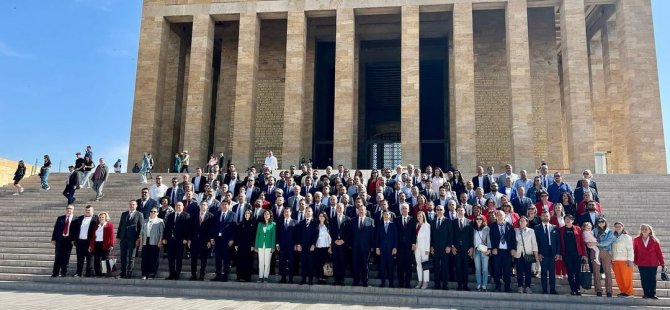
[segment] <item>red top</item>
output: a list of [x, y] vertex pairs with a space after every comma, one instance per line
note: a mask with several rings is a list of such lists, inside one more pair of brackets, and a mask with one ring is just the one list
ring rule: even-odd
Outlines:
[[[584, 214], [586, 211], [586, 201], [581, 201], [577, 206], [577, 214], [578, 216]], [[595, 206], [596, 210], [599, 214], [602, 214], [602, 211], [601, 206], [599, 202], [595, 202]]]
[[417, 204], [413, 209], [414, 217], [416, 218], [418, 211], [422, 211], [427, 215], [428, 206], [427, 204], [419, 205]]
[[655, 238], [650, 238], [646, 247], [645, 247], [642, 236], [639, 236], [633, 239], [634, 262], [637, 266], [646, 267], [651, 267], [664, 266], [664, 259], [660, 244]]
[[[576, 224], [572, 226], [574, 236], [575, 238], [577, 251], [579, 256], [586, 256], [585, 248], [585, 244], [581, 235], [582, 231]], [[566, 229], [570, 229], [565, 226], [559, 228], [560, 244], [560, 255], [563, 256], [565, 255], [565, 247], [564, 234]]]
[[376, 177], [373, 181], [373, 179], [368, 180], [367, 186], [366, 189], [367, 189], [367, 193], [376, 193], [376, 189], [380, 184], [379, 180]]
[[[540, 216], [545, 212], [544, 205], [542, 201], [538, 201], [535, 205], [538, 211], [538, 216]], [[553, 212], [553, 204], [551, 201], [547, 201], [547, 205], [550, 213]]]
[[[107, 251], [114, 246], [114, 226], [111, 222], [107, 222], [103, 228], [103, 241], [102, 246], [103, 250]], [[89, 238], [90, 242], [89, 246], [91, 250], [94, 249], [95, 239], [96, 241], [95, 234], [100, 224], [96, 224], [93, 229], [91, 235]]]
[[512, 224], [513, 228], [520, 228], [519, 222], [519, 218], [520, 218], [518, 214], [514, 212], [511, 212], [510, 215], [511, 221], [512, 219]]

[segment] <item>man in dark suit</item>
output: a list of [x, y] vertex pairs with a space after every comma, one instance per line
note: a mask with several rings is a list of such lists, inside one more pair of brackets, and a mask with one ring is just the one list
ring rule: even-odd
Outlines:
[[501, 278], [504, 282], [504, 292], [511, 292], [511, 285], [510, 281], [511, 269], [511, 261], [516, 252], [516, 235], [512, 226], [505, 221], [505, 215], [503, 211], [500, 210], [495, 212], [496, 220], [490, 224], [491, 253], [493, 257], [494, 280], [496, 291], [501, 292]]
[[405, 203], [400, 206], [400, 211], [401, 215], [395, 219], [395, 223], [397, 230], [397, 235], [398, 239], [397, 246], [397, 253], [398, 285], [403, 288], [409, 288], [412, 275], [412, 263], [414, 260], [414, 256], [413, 251], [416, 244], [416, 220], [409, 215], [409, 205]]
[[277, 230], [277, 234], [276, 238], [277, 244], [277, 250], [279, 253], [279, 270], [281, 277], [280, 283], [286, 283], [288, 278], [288, 283], [293, 283], [293, 265], [294, 251], [296, 247], [297, 240], [297, 221], [291, 218], [291, 208], [282, 208], [283, 215], [281, 219], [276, 222], [278, 223]]
[[382, 200], [379, 205], [379, 210], [374, 213], [373, 217], [375, 222], [375, 226], [381, 225], [384, 221], [384, 211], [389, 211], [390, 220], [392, 223], [394, 222], [396, 217], [395, 213], [394, 213], [389, 210], [388, 201], [384, 200]]
[[344, 214], [344, 206], [341, 202], [336, 205], [336, 215], [330, 222], [330, 227], [329, 231], [332, 239], [331, 247], [333, 264], [334, 285], [344, 285], [344, 282], [346, 255], [349, 245], [349, 239], [351, 231], [350, 224], [350, 218]]
[[313, 210], [307, 206], [304, 220], [298, 223], [297, 230], [297, 250], [300, 254], [301, 270], [301, 280], [300, 284], [302, 285], [306, 284], [308, 279], [309, 285], [313, 285], [314, 267], [314, 258], [319, 231], [318, 230], [319, 223], [313, 219]]
[[389, 287], [394, 287], [393, 280], [394, 279], [393, 272], [393, 256], [395, 256], [397, 252], [397, 234], [396, 227], [391, 218], [391, 212], [387, 209], [382, 211], [383, 220], [376, 227], [376, 253], [379, 257], [379, 277], [381, 281], [380, 287], [384, 287], [387, 279], [389, 283]]
[[455, 264], [457, 288], [459, 290], [469, 291], [468, 282], [468, 267], [469, 257], [472, 256], [474, 248], [474, 232], [470, 220], [465, 217], [465, 211], [464, 206], [460, 205], [456, 207], [457, 214], [457, 218], [453, 220], [452, 225], [454, 234], [452, 250], [455, 257]]
[[184, 246], [186, 245], [190, 235], [190, 217], [188, 213], [183, 211], [184, 207], [183, 202], [178, 202], [175, 206], [175, 212], [171, 213], [166, 217], [164, 233], [163, 234], [163, 244], [168, 246], [168, 254], [169, 276], [165, 279], [170, 280], [179, 280], [182, 267], [182, 263], [184, 250]]
[[260, 189], [254, 185], [254, 179], [251, 178], [246, 181], [245, 191], [246, 201], [252, 202], [256, 200], [260, 194]]
[[154, 208], [159, 208], [159, 205], [157, 201], [150, 198], [149, 193], [149, 189], [144, 187], [141, 191], [141, 198], [136, 200], [136, 210], [143, 214], [143, 219], [149, 218], [150, 214], [150, 210]]
[[[265, 199], [270, 202], [271, 205], [274, 204], [277, 196], [276, 193], [277, 186], [275, 186], [275, 182], [274, 177], [271, 176], [267, 178], [266, 183], [266, 184], [263, 190], [265, 193]], [[275, 218], [277, 218], [276, 215]]]
[[361, 285], [365, 287], [368, 286], [368, 261], [374, 240], [374, 222], [367, 214], [366, 206], [359, 206], [358, 211], [358, 215], [352, 222], [351, 228], [353, 260], [353, 285], [356, 286]]
[[307, 193], [313, 194], [316, 193], [317, 189], [312, 183], [314, 182], [310, 176], [306, 176], [305, 179], [305, 183], [303, 187], [301, 189], [301, 194], [302, 196], [306, 196]]
[[[536, 225], [534, 228], [538, 249], [538, 254], [541, 267], [541, 281], [543, 294], [557, 294], [555, 287], [555, 260], [558, 259], [560, 247], [559, 232], [557, 227], [549, 223], [550, 218], [549, 213], [545, 212], [541, 214], [542, 225]], [[549, 284], [549, 291], [547, 285], [547, 277]]]
[[434, 221], [430, 223], [431, 227], [431, 252], [433, 255], [434, 269], [433, 267], [434, 279], [434, 288], [448, 290], [449, 268], [449, 263], [451, 251], [453, 244], [453, 233], [452, 222], [444, 216], [445, 210], [444, 206], [435, 206], [437, 215]]
[[490, 178], [485, 175], [484, 174], [484, 170], [482, 166], [478, 166], [476, 172], [477, 170], [477, 175], [472, 178], [473, 187], [476, 189], [476, 188], [480, 187], [485, 190], [483, 191], [486, 193], [490, 192]]
[[93, 237], [95, 228], [99, 222], [98, 216], [94, 214], [94, 208], [90, 205], [85, 206], [85, 214], [77, 218], [75, 223], [71, 224], [72, 232], [72, 240], [76, 242], [77, 268], [75, 277], [82, 277], [84, 262], [86, 262], [86, 269], [85, 274], [88, 278], [92, 273], [91, 265], [93, 256], [91, 252], [88, 251], [89, 247], [89, 238]]
[[64, 277], [67, 273], [67, 266], [68, 266], [73, 244], [70, 237], [71, 227], [74, 220], [73, 212], [74, 206], [72, 205], [67, 205], [65, 214], [58, 217], [54, 225], [54, 228], [52, 233], [51, 242], [55, 247], [55, 253], [54, 264], [52, 273], [52, 277], [57, 277], [59, 274]]
[[601, 217], [601, 214], [596, 211], [596, 202], [592, 201], [588, 203], [586, 208], [586, 212], [578, 217], [578, 221], [577, 221], [580, 226], [584, 223], [586, 222], [590, 222], [591, 223], [593, 227], [597, 227], [596, 224], [599, 217]]
[[173, 177], [171, 183], [172, 181], [172, 187], [168, 188], [166, 192], [166, 197], [168, 197], [170, 206], [174, 207], [177, 201], [182, 201], [185, 193], [183, 189], [178, 186], [178, 178], [174, 177]]
[[[191, 232], [188, 244], [189, 249], [190, 247], [191, 267], [191, 281], [199, 280], [203, 281], [207, 264], [207, 260], [211, 253], [212, 225], [212, 214], [207, 211], [208, 207], [208, 203], [204, 201], [200, 203], [200, 211], [197, 217], [191, 219]], [[198, 259], [200, 262], [200, 270], [199, 277], [196, 277]]]
[[514, 211], [520, 216], [526, 216], [528, 208], [533, 205], [533, 201], [524, 194], [526, 190], [524, 186], [519, 186], [517, 189], [517, 196], [511, 201]]
[[233, 213], [235, 213], [236, 217], [235, 218], [237, 224], [241, 223], [243, 221], [244, 217], [244, 212], [247, 210], [251, 210], [252, 206], [246, 202], [246, 196], [242, 193], [241, 192], [238, 196], [238, 202], [234, 205], [232, 209]]
[[76, 199], [75, 196], [75, 191], [79, 188], [80, 182], [80, 174], [75, 170], [73, 165], [68, 167], [70, 173], [67, 180], [65, 190], [64, 188], [63, 195], [68, 199], [68, 205], [73, 204]]
[[424, 184], [424, 188], [421, 193], [425, 196], [427, 200], [432, 201], [436, 200], [438, 196], [438, 194], [432, 187], [432, 183], [430, 180], [426, 180], [423, 184]]
[[597, 202], [599, 202], [599, 197], [596, 190], [594, 188], [590, 187], [590, 183], [588, 179], [583, 179], [579, 182], [579, 186], [574, 190], [574, 203], [577, 204], [584, 200], [584, 194], [588, 192], [592, 193], [591, 194], [591, 198]]
[[128, 202], [128, 211], [122, 212], [119, 225], [117, 229], [117, 234], [116, 238], [119, 239], [120, 247], [121, 270], [120, 275], [121, 278], [131, 278], [134, 265], [134, 262], [136, 251], [140, 243], [139, 237], [144, 223], [144, 217], [142, 212], [137, 211], [137, 205], [136, 201], [132, 200]]
[[205, 190], [205, 186], [208, 182], [207, 177], [203, 176], [202, 174], [202, 170], [200, 167], [196, 168], [196, 176], [194, 176], [191, 180], [192, 185], [193, 183], [193, 189], [196, 194], [198, 194], [204, 191]]
[[229, 203], [225, 200], [220, 203], [220, 210], [214, 215], [212, 225], [211, 244], [214, 245], [216, 276], [210, 281], [228, 281], [230, 271], [231, 259], [231, 254], [237, 225], [235, 213], [229, 210]]

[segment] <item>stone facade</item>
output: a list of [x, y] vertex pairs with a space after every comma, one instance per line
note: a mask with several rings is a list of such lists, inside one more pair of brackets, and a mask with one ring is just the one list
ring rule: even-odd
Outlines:
[[[650, 0], [495, 0], [489, 1], [419, 0], [329, 1], [313, 0], [145, 0], [142, 18], [129, 161], [136, 162], [144, 152], [154, 153], [157, 171], [167, 171], [175, 152], [189, 150], [193, 167], [204, 165], [209, 154], [223, 152], [226, 159], [241, 167], [260, 164], [268, 151], [273, 151], [283, 169], [331, 148], [329, 163], [354, 168], [372, 168], [364, 165], [370, 145], [365, 131], [371, 111], [366, 111], [366, 67], [371, 57], [359, 58], [364, 42], [386, 42], [391, 47], [384, 53], [399, 53], [398, 125], [389, 125], [397, 134], [402, 162], [423, 166], [424, 141], [424, 137], [420, 109], [425, 102], [421, 84], [424, 57], [423, 40], [444, 39], [444, 99], [448, 144], [445, 164], [469, 173], [478, 165], [501, 167], [508, 163], [519, 169], [535, 170], [541, 162], [547, 162], [553, 169], [576, 172], [596, 168], [609, 173], [666, 173], [666, 167]], [[334, 101], [330, 124], [318, 123], [333, 132], [331, 141], [316, 136], [315, 114], [330, 98]], [[322, 72], [316, 64], [325, 42], [332, 42], [333, 72]], [[318, 96], [325, 87], [314, 82], [320, 78], [332, 82], [332, 94]], [[606, 162], [596, 161], [596, 154], [606, 154]]]

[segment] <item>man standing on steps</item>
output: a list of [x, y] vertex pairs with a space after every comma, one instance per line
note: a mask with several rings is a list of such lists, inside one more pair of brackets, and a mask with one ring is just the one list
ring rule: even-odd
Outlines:
[[91, 265], [93, 256], [91, 252], [88, 251], [89, 245], [89, 237], [94, 235], [94, 229], [97, 225], [99, 223], [98, 216], [94, 214], [94, 208], [90, 205], [85, 206], [85, 214], [76, 219], [75, 223], [71, 224], [72, 232], [68, 232], [73, 236], [73, 243], [76, 247], [77, 263], [77, 267], [75, 277], [81, 277], [84, 270], [83, 271], [84, 262], [86, 262], [85, 276], [89, 278], [92, 274], [92, 267]]
[[225, 200], [220, 203], [220, 211], [214, 214], [212, 225], [211, 243], [214, 247], [216, 276], [210, 281], [228, 281], [230, 271], [231, 259], [231, 254], [237, 225], [235, 213], [229, 210], [229, 202]]
[[163, 244], [168, 246], [168, 255], [169, 275], [165, 280], [179, 280], [182, 267], [182, 263], [184, 250], [184, 245], [186, 245], [189, 237], [190, 217], [188, 213], [183, 212], [184, 206], [182, 202], [177, 202], [175, 208], [175, 212], [171, 213], [167, 216], [164, 232]]
[[52, 234], [51, 242], [55, 247], [55, 254], [53, 270], [51, 277], [57, 277], [60, 273], [60, 276], [66, 276], [73, 243], [72, 245], [70, 236], [71, 228], [74, 219], [73, 212], [74, 206], [70, 204], [66, 206], [66, 212], [64, 215], [57, 217]]
[[398, 285], [402, 288], [409, 288], [412, 275], [412, 261], [414, 257], [413, 254], [416, 243], [416, 238], [417, 234], [416, 227], [416, 220], [409, 215], [409, 205], [405, 203], [400, 204], [400, 216], [395, 218], [395, 223], [397, 230], [397, 263], [396, 261], [398, 272]]
[[80, 180], [80, 174], [76, 171], [73, 165], [68, 166], [69, 173], [70, 173], [66, 182], [66, 186], [62, 194], [68, 199], [68, 205], [72, 205], [76, 199], [75, 196], [75, 191], [79, 188]]
[[559, 235], [557, 227], [549, 223], [550, 217], [548, 213], [544, 212], [541, 216], [542, 223], [534, 227], [538, 247], [538, 251], [541, 268], [541, 274], [542, 294], [557, 294], [555, 287], [555, 261], [559, 259], [560, 243]]
[[119, 239], [120, 249], [121, 268], [120, 275], [121, 278], [131, 278], [134, 265], [134, 261], [137, 247], [139, 247], [140, 241], [139, 239], [140, 233], [144, 224], [144, 217], [142, 213], [136, 210], [137, 206], [136, 200], [130, 200], [128, 206], [128, 211], [126, 211], [121, 214], [120, 223], [117, 230], [117, 234], [116, 238]]
[[[199, 212], [196, 218], [192, 218], [190, 231], [191, 231], [190, 237], [188, 243], [190, 249], [191, 265], [191, 281], [199, 280], [203, 281], [207, 264], [207, 260], [210, 256], [212, 243], [211, 240], [212, 224], [212, 214], [207, 211], [208, 205], [206, 201], [202, 201], [199, 206], [200, 208]], [[196, 276], [197, 272], [197, 266], [199, 260], [200, 262], [200, 270], [199, 277]]]
[[96, 193], [96, 197], [95, 200], [98, 201], [104, 196], [102, 192], [105, 183], [106, 183], [108, 176], [108, 169], [105, 163], [104, 157], [99, 159], [99, 164], [96, 168], [91, 179], [93, 183], [93, 188]]

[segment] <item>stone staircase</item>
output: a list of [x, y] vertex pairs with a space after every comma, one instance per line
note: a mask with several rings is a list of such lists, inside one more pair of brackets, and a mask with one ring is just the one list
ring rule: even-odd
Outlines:
[[[151, 281], [149, 286], [145, 281], [136, 279], [50, 278], [54, 255], [54, 251], [49, 241], [55, 218], [63, 214], [66, 200], [61, 194], [65, 182], [66, 174], [50, 174], [51, 191], [39, 192], [39, 177], [26, 178], [22, 183], [27, 190], [20, 196], [12, 196], [11, 187], [0, 188], [0, 208], [4, 212], [0, 219], [0, 289], [14, 289], [82, 292], [86, 293], [200, 296], [217, 296], [242, 299], [295, 300], [377, 305], [497, 308], [561, 308], [561, 303], [582, 304], [594, 308], [617, 306], [670, 306], [670, 291], [670, 282], [659, 282], [657, 292], [661, 300], [584, 297], [580, 298], [569, 296], [569, 288], [566, 280], [557, 279], [557, 291], [563, 296], [488, 293], [377, 288], [376, 272], [372, 266], [370, 288], [321, 286], [281, 286], [281, 290], [277, 290], [278, 284], [189, 282], [185, 281]], [[670, 175], [598, 175], [597, 180], [604, 212], [611, 226], [616, 221], [623, 222], [632, 236], [637, 234], [641, 223], [651, 223], [663, 246], [670, 240], [670, 217], [665, 209], [665, 203], [670, 200], [670, 191], [666, 191], [664, 185], [670, 183]], [[92, 201], [96, 194], [90, 189], [78, 189], [75, 215], [82, 214], [84, 205], [91, 204], [96, 212], [108, 211], [114, 224], [118, 223], [120, 215], [127, 207], [128, 200], [137, 198], [142, 187], [137, 174], [110, 174], [110, 181], [105, 185], [105, 198], [98, 202]], [[161, 258], [159, 277], [167, 277], [167, 261]], [[634, 274], [635, 295], [642, 295], [637, 270]], [[573, 187], [580, 175], [564, 175], [565, 180]], [[188, 278], [190, 269], [189, 261], [185, 260], [182, 278]], [[214, 268], [210, 259], [207, 277], [211, 279]], [[536, 293], [540, 291], [538, 279], [533, 279], [533, 287]], [[70, 265], [71, 274], [76, 258], [73, 250]], [[135, 277], [139, 274], [140, 258], [137, 258]], [[664, 248], [665, 257], [670, 257], [670, 245]], [[168, 180], [175, 174], [163, 174], [163, 180]], [[290, 296], [278, 292], [290, 290]], [[591, 289], [586, 295], [595, 295]], [[619, 293], [615, 286], [614, 294]], [[474, 282], [473, 274], [469, 279]]]

